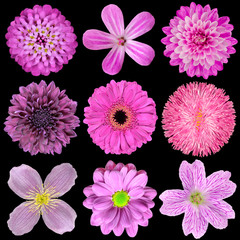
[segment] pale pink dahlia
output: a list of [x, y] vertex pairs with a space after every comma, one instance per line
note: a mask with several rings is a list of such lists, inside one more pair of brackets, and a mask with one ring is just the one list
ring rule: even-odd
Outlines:
[[146, 186], [148, 180], [148, 176], [144, 170], [137, 171], [135, 166], [130, 163], [125, 165], [121, 163], [116, 164], [109, 160], [105, 167], [106, 168], [98, 168], [94, 171], [93, 178], [94, 184], [84, 188], [84, 193], [87, 198], [84, 200], [83, 204], [86, 208], [91, 209], [93, 213], [90, 222], [92, 226], [100, 226], [103, 234], [108, 234], [112, 231], [117, 237], [123, 234], [124, 228], [130, 237], [134, 237], [137, 233], [138, 229], [138, 225], [143, 226], [148, 226], [148, 219], [152, 217], [152, 213], [150, 209], [155, 206], [153, 200], [157, 194], [156, 190]]
[[233, 107], [233, 102], [229, 100], [229, 96], [225, 95], [224, 90], [216, 88], [213, 84], [199, 83], [195, 82], [180, 86], [169, 98], [168, 102], [165, 105], [162, 116], [162, 126], [165, 131], [164, 133], [165, 137], [169, 138], [167, 142], [172, 143], [173, 149], [180, 150], [185, 154], [189, 154], [191, 151], [193, 156], [206, 156], [209, 154], [218, 152], [223, 145], [227, 143], [234, 130], [235, 124], [235, 111]]
[[116, 82], [113, 80], [105, 87], [101, 87], [96, 89], [88, 101], [90, 106], [84, 108], [85, 116], [84, 123], [88, 124], [88, 132], [93, 140], [94, 143], [96, 144], [107, 153], [118, 154], [124, 153], [129, 154], [136, 150], [137, 147], [141, 147], [143, 143], [147, 143], [147, 141], [151, 141], [151, 135], [155, 128], [157, 117], [155, 103], [152, 98], [148, 98], [147, 92], [142, 90], [141, 86], [134, 82], [127, 82], [123, 80], [120, 82]]
[[14, 58], [17, 63], [27, 72], [31, 72], [35, 77], [41, 74], [46, 76], [50, 74], [50, 72], [57, 72], [62, 69], [63, 65], [68, 63], [75, 53], [75, 48], [77, 47], [76, 36], [73, 32], [74, 30], [69, 21], [65, 19], [65, 18], [58, 9], [53, 9], [50, 5], [38, 6], [40, 5], [35, 5], [32, 10], [27, 8], [21, 12], [20, 16], [15, 18], [15, 20], [11, 22], [6, 35], [7, 43], [10, 49], [11, 58]]
[[229, 180], [231, 175], [230, 171], [223, 171], [221, 170], [213, 173], [207, 177], [206, 176], [204, 165], [201, 161], [195, 160], [191, 165], [186, 161], [182, 162], [179, 170], [179, 174], [184, 190], [165, 190], [160, 196], [160, 198], [163, 202], [160, 212], [165, 215], [172, 216], [176, 216], [185, 213], [182, 225], [183, 231], [186, 236], [192, 233], [195, 238], [200, 238], [205, 234], [209, 223], [214, 227], [218, 229], [223, 229], [227, 227], [228, 223], [228, 219], [235, 219], [235, 213], [231, 206], [226, 202], [223, 199], [230, 197], [236, 190], [236, 184]]
[[64, 163], [53, 168], [51, 172], [48, 175], [43, 183], [40, 176], [36, 170], [27, 165], [23, 164], [18, 167], [11, 168], [8, 184], [12, 191], [25, 200], [25, 201], [13, 210], [7, 223], [9, 228], [13, 234], [19, 236], [30, 232], [42, 216], [43, 220], [47, 227], [56, 233], [61, 234], [72, 231], [75, 226], [75, 220], [77, 216], [73, 208], [64, 201], [57, 198], [61, 196], [70, 190], [75, 183], [75, 179], [77, 178], [77, 173], [70, 163]]
[[4, 130], [7, 132], [14, 142], [19, 140], [19, 147], [23, 149], [26, 152], [30, 152], [32, 156], [38, 153], [38, 152], [47, 154], [56, 152], [56, 153], [60, 154], [62, 150], [62, 146], [66, 146], [66, 144], [70, 143], [70, 138], [76, 137], [75, 128], [79, 126], [79, 118], [73, 114], [76, 112], [77, 102], [73, 101], [65, 94], [65, 90], [61, 91], [56, 87], [54, 82], [52, 82], [48, 85], [43, 80], [38, 84], [34, 83], [34, 82], [25, 87], [19, 87], [20, 94], [13, 94], [11, 102], [12, 106], [9, 107], [9, 116], [6, 118]]
[[125, 53], [126, 52], [134, 61], [143, 66], [149, 65], [152, 61], [155, 55], [154, 50], [149, 45], [133, 40], [151, 30], [155, 23], [154, 17], [148, 12], [142, 12], [135, 16], [125, 29], [124, 26], [124, 21], [123, 14], [120, 8], [114, 4], [110, 4], [105, 7], [102, 11], [101, 17], [109, 33], [94, 29], [88, 30], [83, 34], [83, 43], [86, 48], [93, 50], [107, 49], [112, 48], [108, 54], [105, 58], [102, 63], [102, 67], [104, 72], [111, 75], [117, 74], [121, 69], [123, 64]]
[[167, 36], [162, 39], [162, 43], [166, 45], [166, 50], [164, 51], [164, 55], [171, 58], [170, 65], [174, 66], [179, 65], [179, 71], [182, 72], [186, 71], [188, 76], [192, 77], [196, 74], [197, 78], [201, 76], [206, 79], [212, 75], [216, 76], [218, 71], [223, 70], [223, 63], [227, 63], [229, 56], [237, 51], [233, 47], [238, 41], [230, 35], [232, 35], [233, 25], [227, 23], [230, 21], [229, 17], [219, 17], [217, 8], [211, 10], [209, 5], [202, 7], [200, 4], [196, 5], [193, 1], [190, 6], [191, 7], [183, 6], [177, 12], [177, 16], [170, 20], [170, 25], [162, 29]]

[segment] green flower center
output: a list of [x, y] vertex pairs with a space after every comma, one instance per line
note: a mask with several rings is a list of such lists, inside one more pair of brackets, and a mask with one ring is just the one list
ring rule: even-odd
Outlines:
[[128, 203], [130, 199], [130, 197], [126, 191], [120, 190], [122, 191], [118, 191], [116, 192], [112, 195], [112, 199], [114, 207], [118, 207], [121, 208], [127, 205], [128, 205]]
[[196, 193], [192, 193], [190, 197], [190, 202], [191, 202], [195, 205], [197, 206], [203, 203], [204, 199], [201, 193], [199, 192], [194, 192]]

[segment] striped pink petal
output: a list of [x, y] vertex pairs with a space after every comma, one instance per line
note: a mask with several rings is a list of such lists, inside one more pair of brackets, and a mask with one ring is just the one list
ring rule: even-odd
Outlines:
[[134, 17], [128, 25], [125, 30], [125, 37], [128, 39], [134, 39], [142, 35], [151, 30], [155, 23], [155, 20], [153, 16], [148, 12], [141, 12]]

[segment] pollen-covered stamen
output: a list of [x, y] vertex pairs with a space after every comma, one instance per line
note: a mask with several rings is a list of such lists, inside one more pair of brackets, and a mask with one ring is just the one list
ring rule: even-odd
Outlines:
[[196, 125], [196, 129], [199, 130], [203, 121], [203, 114], [200, 108], [199, 109], [196, 114], [194, 120], [194, 121]]
[[130, 197], [126, 191], [120, 190], [122, 191], [118, 191], [113, 194], [112, 197], [113, 206], [116, 207], [122, 208], [128, 205], [128, 203], [130, 199]]
[[122, 38], [118, 38], [118, 43], [116, 43], [120, 46], [124, 46], [126, 42], [126, 38], [125, 40], [124, 37], [120, 37]]
[[202, 194], [199, 192], [195, 192], [191, 194], [190, 197], [190, 202], [197, 206], [203, 203], [204, 202], [204, 198]]

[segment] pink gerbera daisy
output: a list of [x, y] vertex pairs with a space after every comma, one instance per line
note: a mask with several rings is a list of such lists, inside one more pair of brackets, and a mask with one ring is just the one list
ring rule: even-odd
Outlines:
[[224, 90], [216, 88], [213, 84], [199, 83], [195, 82], [180, 86], [173, 94], [165, 105], [162, 116], [163, 117], [162, 121], [165, 137], [169, 138], [167, 142], [172, 143], [174, 149], [180, 150], [185, 154], [189, 154], [191, 151], [194, 156], [206, 156], [209, 154], [218, 152], [223, 145], [227, 143], [234, 130], [235, 122], [235, 111], [233, 107], [233, 103], [229, 100], [229, 96], [225, 95]]
[[9, 107], [9, 115], [6, 120], [4, 130], [7, 132], [14, 142], [19, 140], [19, 147], [23, 149], [25, 152], [29, 151], [33, 155], [37, 154], [38, 152], [48, 154], [61, 153], [62, 147], [69, 143], [71, 138], [76, 136], [74, 129], [79, 126], [79, 118], [73, 114], [76, 112], [77, 102], [73, 101], [65, 94], [65, 90], [61, 91], [56, 87], [54, 82], [52, 82], [48, 85], [43, 80], [38, 84], [34, 83], [34, 82], [25, 87], [20, 87], [19, 89], [20, 93], [13, 95], [11, 100], [12, 106]]
[[223, 70], [223, 63], [227, 63], [229, 56], [237, 51], [233, 47], [237, 42], [237, 40], [231, 36], [233, 28], [233, 25], [229, 24], [229, 17], [219, 17], [217, 8], [211, 10], [209, 5], [202, 7], [200, 4], [196, 5], [193, 1], [189, 7], [182, 6], [177, 12], [177, 16], [170, 20], [170, 25], [162, 29], [167, 36], [162, 39], [162, 43], [166, 45], [166, 50], [164, 51], [164, 55], [171, 58], [170, 65], [174, 66], [179, 65], [179, 71], [182, 72], [186, 71], [188, 76], [193, 77], [195, 74], [198, 78], [201, 76], [206, 79], [212, 75], [216, 76], [218, 71]]
[[11, 168], [8, 184], [12, 191], [25, 200], [25, 201], [13, 210], [7, 223], [9, 228], [15, 236], [19, 236], [30, 232], [42, 216], [44, 222], [49, 229], [59, 234], [72, 231], [75, 226], [75, 220], [77, 216], [74, 210], [64, 201], [57, 198], [61, 196], [70, 190], [75, 183], [75, 179], [77, 178], [77, 173], [70, 163], [64, 163], [53, 168], [51, 172], [48, 175], [43, 183], [41, 178], [37, 171], [29, 166], [24, 164], [18, 167]]
[[195, 238], [200, 238], [205, 234], [209, 223], [214, 227], [218, 229], [223, 229], [227, 227], [228, 223], [228, 219], [235, 219], [235, 213], [231, 206], [226, 202], [223, 199], [230, 197], [236, 190], [236, 184], [229, 180], [231, 175], [230, 172], [221, 170], [213, 173], [207, 177], [206, 176], [204, 165], [201, 161], [197, 160], [193, 164], [189, 164], [186, 160], [182, 162], [179, 170], [179, 174], [184, 190], [165, 190], [160, 196], [160, 198], [163, 202], [160, 212], [165, 215], [172, 216], [176, 216], [185, 213], [182, 225], [184, 234], [188, 236], [191, 232]]
[[139, 64], [145, 66], [149, 65], [152, 61], [155, 55], [154, 50], [149, 45], [133, 40], [151, 30], [155, 22], [154, 17], [148, 12], [142, 12], [135, 16], [125, 29], [124, 26], [124, 20], [122, 12], [120, 8], [114, 4], [110, 4], [105, 7], [102, 11], [101, 17], [110, 34], [99, 30], [92, 29], [86, 31], [83, 35], [83, 43], [86, 48], [93, 50], [106, 49], [111, 48], [111, 50], [105, 58], [102, 63], [102, 67], [104, 72], [111, 75], [117, 74], [121, 69], [123, 64], [125, 52], [135, 61]]
[[152, 201], [155, 197], [157, 193], [154, 189], [146, 186], [148, 180], [148, 176], [144, 170], [137, 171], [135, 166], [132, 164], [128, 164], [118, 163], [117, 166], [114, 162], [109, 161], [104, 168], [97, 168], [93, 175], [94, 184], [89, 186], [84, 189], [84, 193], [87, 198], [84, 200], [83, 205], [94, 212], [91, 217], [91, 225], [96, 226], [100, 226], [103, 234], [108, 234], [112, 231], [117, 237], [123, 234], [124, 228], [130, 237], [134, 237], [137, 233], [138, 229], [138, 225], [143, 226], [148, 226], [148, 219], [152, 217], [152, 213], [150, 209], [154, 206], [154, 202]]
[[148, 98], [147, 92], [142, 90], [141, 86], [134, 82], [129, 82], [123, 81], [116, 83], [113, 79], [106, 87], [102, 87], [95, 89], [94, 94], [88, 100], [90, 106], [84, 108], [85, 116], [84, 123], [88, 124], [88, 131], [95, 144], [96, 144], [107, 153], [119, 154], [123, 153], [130, 154], [143, 144], [151, 140], [151, 134], [155, 129], [155, 125], [157, 118], [155, 104], [152, 98]]
[[65, 19], [65, 18], [58, 9], [53, 9], [50, 5], [38, 6], [40, 5], [35, 5], [32, 10], [27, 8], [21, 12], [20, 16], [15, 18], [9, 27], [6, 35], [7, 43], [10, 49], [11, 58], [14, 58], [17, 63], [27, 72], [31, 72], [35, 77], [41, 74], [46, 76], [50, 74], [50, 72], [57, 72], [62, 69], [63, 65], [68, 63], [68, 62], [73, 56], [75, 52], [75, 48], [77, 47], [76, 36], [73, 32], [74, 30], [69, 21]]

